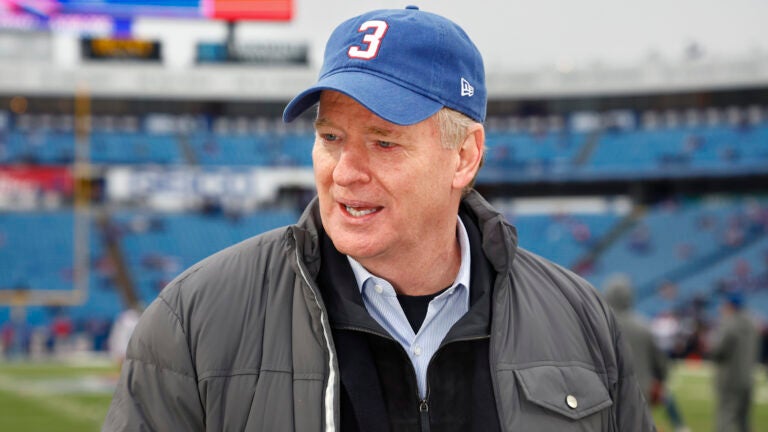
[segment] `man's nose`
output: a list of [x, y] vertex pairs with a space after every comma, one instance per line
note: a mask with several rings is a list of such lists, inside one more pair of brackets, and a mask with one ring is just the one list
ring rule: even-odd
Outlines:
[[364, 183], [370, 180], [369, 167], [370, 162], [364, 145], [357, 143], [349, 143], [341, 149], [333, 174], [333, 179], [335, 183], [342, 186], [351, 185], [355, 183]]

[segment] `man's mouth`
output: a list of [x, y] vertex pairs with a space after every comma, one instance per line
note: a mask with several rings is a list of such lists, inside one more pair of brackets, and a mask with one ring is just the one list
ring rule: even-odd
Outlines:
[[348, 214], [354, 217], [361, 217], [369, 215], [379, 211], [382, 207], [354, 207], [346, 205], [344, 207]]

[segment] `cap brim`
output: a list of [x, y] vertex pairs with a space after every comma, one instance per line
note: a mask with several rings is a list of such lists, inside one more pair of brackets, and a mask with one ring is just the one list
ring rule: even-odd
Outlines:
[[381, 77], [365, 72], [355, 71], [343, 71], [320, 79], [318, 83], [296, 96], [286, 107], [283, 114], [283, 122], [290, 122], [317, 103], [323, 90], [332, 90], [340, 92], [352, 98], [378, 116], [392, 123], [399, 125], [410, 125], [418, 123], [430, 117], [443, 107], [441, 103], [410, 90]]

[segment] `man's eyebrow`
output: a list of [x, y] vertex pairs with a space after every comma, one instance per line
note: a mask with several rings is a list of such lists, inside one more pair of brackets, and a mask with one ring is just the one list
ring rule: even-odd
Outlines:
[[315, 120], [314, 125], [315, 128], [327, 126], [332, 126], [332, 123], [328, 120], [324, 118], [319, 118]]
[[366, 132], [370, 134], [385, 137], [398, 137], [402, 134], [394, 130], [375, 126], [370, 126], [366, 128]]
[[[366, 129], [366, 133], [383, 137], [398, 137], [402, 135], [400, 132], [390, 129], [382, 127], [376, 126], [367, 126]], [[325, 118], [317, 118], [314, 123], [314, 128], [325, 127], [332, 127], [335, 125], [331, 121]]]

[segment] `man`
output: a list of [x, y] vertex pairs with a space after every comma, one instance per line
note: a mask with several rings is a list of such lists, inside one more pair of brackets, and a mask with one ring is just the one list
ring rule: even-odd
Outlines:
[[648, 325], [633, 310], [634, 298], [631, 280], [624, 274], [613, 274], [605, 282], [604, 296], [606, 300], [613, 310], [620, 330], [632, 356], [635, 374], [639, 385], [647, 401], [663, 403], [670, 422], [677, 432], [689, 432], [683, 421], [672, 394], [664, 385], [668, 374], [668, 367], [667, 356], [658, 345]]
[[395, 431], [645, 431], [654, 429], [612, 316], [593, 289], [582, 279], [517, 247], [515, 230], [471, 186], [483, 159], [486, 95], [482, 57], [462, 29], [444, 18], [411, 8], [364, 13], [339, 25], [329, 39], [318, 83], [289, 102], [283, 117], [288, 122], [318, 103], [313, 158], [318, 194], [296, 225], [257, 236], [200, 262], [174, 280], [145, 312], [130, 343], [126, 364], [105, 424], [104, 430]]
[[714, 335], [709, 354], [716, 366], [716, 377], [715, 382], [717, 398], [717, 432], [745, 432], [749, 430], [751, 400], [755, 368], [757, 363], [759, 342], [756, 325], [743, 308], [743, 294], [731, 292], [721, 306], [721, 321]]

